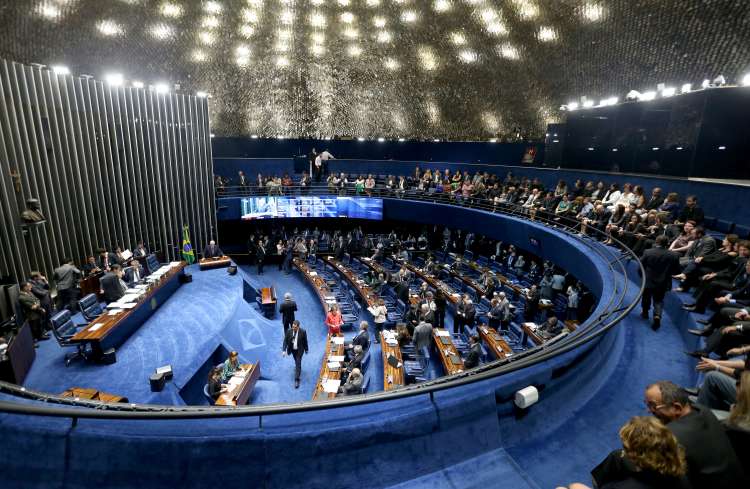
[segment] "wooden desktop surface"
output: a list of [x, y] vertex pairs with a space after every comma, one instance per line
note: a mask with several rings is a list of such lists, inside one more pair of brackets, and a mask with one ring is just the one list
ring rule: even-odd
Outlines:
[[525, 337], [526, 335], [531, 341], [537, 345], [544, 343], [545, 339], [535, 331], [536, 324], [532, 322], [525, 322], [522, 324], [522, 328]]
[[128, 399], [122, 396], [105, 393], [93, 388], [72, 387], [60, 394], [60, 397], [66, 397], [76, 398], [84, 400], [93, 400], [108, 403], [127, 403]]
[[348, 267], [334, 258], [330, 256], [321, 259], [333, 267], [342, 275], [346, 278], [346, 279], [358, 293], [366, 302], [368, 307], [373, 307], [377, 305], [379, 297], [378, 295], [371, 287], [364, 283], [364, 280], [360, 277]]
[[[388, 391], [405, 385], [405, 378], [403, 362], [401, 351], [399, 345], [387, 345], [383, 332], [381, 330], [380, 336], [384, 369], [384, 390]], [[393, 355], [402, 366], [398, 368], [395, 368], [388, 363], [388, 359], [389, 355]], [[389, 377], [393, 381], [389, 383]]]
[[[100, 342], [121, 324], [138, 309], [142, 307], [151, 307], [149, 303], [152, 297], [172, 278], [176, 275], [182, 273], [187, 264], [183, 260], [178, 266], [171, 268], [168, 272], [163, 275], [158, 284], [149, 288], [147, 293], [140, 297], [135, 308], [122, 310], [119, 314], [110, 316], [108, 312], [105, 313], [75, 334], [70, 340], [73, 342]], [[95, 330], [91, 328], [100, 323], [102, 326]]]
[[261, 289], [261, 297], [263, 305], [276, 305], [276, 298], [275, 293], [273, 287], [265, 287]]
[[478, 327], [478, 331], [481, 338], [493, 353], [497, 359], [502, 359], [512, 354], [512, 349], [499, 334], [491, 328], [483, 325]]
[[335, 296], [326, 284], [324, 279], [304, 260], [295, 257], [293, 259], [293, 263], [298, 269], [309, 283], [311, 284], [317, 295], [325, 313], [328, 311], [328, 305], [326, 301], [326, 297]]
[[404, 265], [417, 276], [426, 282], [432, 287], [437, 290], [442, 290], [447, 300], [451, 304], [456, 305], [460, 299], [460, 295], [452, 288], [439, 279], [434, 275], [428, 274], [410, 263], [406, 262], [400, 262]]
[[326, 348], [319, 377], [313, 395], [313, 400], [332, 399], [336, 397], [336, 393], [325, 393], [323, 383], [325, 379], [341, 379], [341, 374], [344, 367], [340, 366], [336, 371], [329, 370], [328, 363], [331, 356], [344, 356], [345, 347], [343, 343], [339, 345], [332, 343], [332, 336], [338, 336], [343, 338], [343, 334], [337, 335], [333, 335], [329, 333], [326, 339]]
[[253, 364], [241, 364], [240, 369], [234, 374], [232, 378], [241, 378], [242, 382], [232, 389], [220, 395], [214, 403], [218, 406], [231, 406], [246, 405], [256, 383], [260, 376], [260, 362]]
[[[453, 344], [451, 335], [443, 336], [450, 342], [447, 344], [443, 344], [438, 333], [440, 331], [448, 332], [444, 329], [433, 328], [433, 340], [434, 342], [444, 368], [446, 375], [450, 375], [464, 371], [463, 361], [454, 344]], [[451, 360], [452, 355], [456, 355], [461, 362], [458, 364], [454, 364]]]
[[227, 267], [231, 265], [231, 261], [230, 257], [224, 255], [220, 257], [208, 258], [203, 258], [198, 261], [200, 270], [205, 270], [209, 269]]

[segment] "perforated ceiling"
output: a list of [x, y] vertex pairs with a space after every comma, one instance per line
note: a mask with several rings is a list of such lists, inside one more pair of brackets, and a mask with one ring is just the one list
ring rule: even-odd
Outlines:
[[90, 74], [98, 78], [112, 72], [122, 73], [127, 83], [137, 79], [148, 84], [164, 81], [190, 91], [203, 90], [211, 94], [213, 132], [218, 135], [395, 137], [465, 139], [505, 137], [516, 132], [536, 137], [543, 133], [545, 124], [559, 118], [558, 106], [584, 94], [594, 99], [623, 95], [630, 89], [645, 90], [661, 82], [676, 86], [723, 74], [731, 81], [750, 68], [750, 2], [744, 0], [221, 0], [2, 0], [0, 7], [1, 55], [20, 62], [68, 65], [73, 74]]

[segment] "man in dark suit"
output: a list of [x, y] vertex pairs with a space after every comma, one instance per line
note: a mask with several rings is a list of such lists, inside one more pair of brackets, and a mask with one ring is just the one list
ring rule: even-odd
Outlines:
[[97, 266], [103, 271], [107, 272], [110, 270], [111, 266], [117, 263], [117, 260], [114, 254], [109, 252], [102, 248], [101, 247], [98, 251]]
[[82, 272], [74, 265], [72, 259], [63, 257], [63, 264], [54, 270], [53, 279], [56, 284], [60, 308], [67, 308], [74, 312], [74, 301], [78, 298], [79, 285], [79, 281], [82, 276]]
[[87, 257], [87, 261], [83, 266], [83, 272], [85, 276], [94, 275], [100, 273], [102, 271], [97, 264], [97, 260], [95, 256], [92, 255]]
[[246, 176], [243, 171], [239, 171], [238, 174], [238, 185], [241, 189], [245, 189], [249, 186], [249, 182]]
[[468, 295], [464, 295], [462, 301], [456, 306], [456, 314], [454, 318], [454, 333], [462, 333], [464, 325], [468, 325], [473, 328], [476, 313], [476, 309]]
[[747, 280], [749, 275], [746, 269], [746, 264], [750, 255], [750, 242], [742, 240], [738, 242], [738, 256], [722, 270], [717, 272], [711, 272], [701, 277], [700, 282], [694, 293], [696, 299], [694, 304], [687, 304], [683, 305], [683, 309], [701, 314], [705, 312], [705, 308], [714, 299], [719, 296], [727, 295], [721, 291], [732, 291], [740, 289]]
[[363, 350], [369, 349], [370, 344], [370, 340], [368, 330], [368, 321], [360, 321], [360, 328], [358, 333], [346, 347], [347, 350], [350, 351], [357, 345], [361, 346]]
[[38, 298], [36, 298], [32, 292], [33, 286], [31, 282], [25, 282], [21, 284], [18, 300], [22, 310], [23, 314], [31, 329], [34, 338], [36, 341], [49, 339], [49, 334], [44, 332], [42, 321], [45, 316], [45, 311]]
[[263, 275], [263, 268], [266, 252], [265, 246], [262, 240], [259, 240], [257, 246], [255, 250], [257, 263], [257, 271], [258, 275]]
[[647, 320], [653, 299], [654, 311], [653, 316], [652, 329], [657, 330], [660, 326], [663, 303], [666, 292], [670, 290], [672, 282], [672, 276], [680, 272], [679, 256], [675, 253], [666, 249], [668, 238], [663, 235], [656, 237], [654, 247], [645, 251], [641, 260], [645, 273], [645, 286], [642, 298], [642, 317]]
[[286, 331], [282, 350], [284, 355], [290, 355], [294, 358], [295, 364], [295, 388], [299, 388], [301, 370], [302, 356], [308, 352], [308, 344], [306, 331], [301, 328], [298, 320], [294, 320], [291, 328]]
[[667, 426], [684, 449], [688, 468], [687, 475], [693, 488], [732, 489], [743, 487], [743, 472], [731, 443], [722, 425], [708, 408], [696, 404], [691, 406], [686, 391], [669, 381], [659, 381], [646, 388], [645, 397], [646, 405], [650, 412]]
[[214, 240], [211, 240], [204, 250], [203, 255], [204, 258], [212, 258], [219, 257], [223, 256], [223, 253]]
[[106, 302], [109, 303], [115, 302], [124, 296], [127, 287], [123, 280], [122, 280], [124, 273], [120, 265], [115, 265], [110, 266], [110, 271], [100, 278], [100, 286]]
[[130, 263], [130, 266], [125, 274], [125, 278], [124, 279], [127, 284], [131, 286], [136, 284], [140, 282], [144, 277], [144, 271], [138, 260], [133, 259]]
[[693, 240], [684, 257], [680, 258], [680, 265], [685, 266], [689, 263], [694, 262], [696, 258], [701, 258], [708, 255], [716, 250], [716, 242], [714, 238], [705, 234], [705, 229], [700, 226], [696, 226], [691, 233], [691, 239]]
[[279, 311], [282, 316], [282, 320], [285, 334], [292, 325], [295, 319], [295, 311], [297, 311], [297, 307], [296, 303], [293, 299], [291, 293], [284, 293], [284, 301], [279, 307]]
[[143, 241], [139, 241], [134, 251], [133, 252], [133, 256], [136, 258], [145, 258], [148, 254], [148, 252]]
[[476, 335], [471, 335], [469, 339], [470, 349], [468, 354], [464, 362], [464, 367], [467, 369], [473, 368], [479, 365], [482, 353], [481, 346], [479, 342], [479, 337]]

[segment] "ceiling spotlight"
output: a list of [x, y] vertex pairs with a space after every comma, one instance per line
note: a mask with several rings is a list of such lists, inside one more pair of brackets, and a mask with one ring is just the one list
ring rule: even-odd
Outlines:
[[132, 84], [133, 88], [140, 89], [144, 88], [144, 83], [140, 81], [133, 81]]
[[373, 18], [373, 23], [376, 27], [381, 28], [385, 26], [386, 24], [386, 19], [378, 16]]
[[487, 31], [491, 34], [498, 35], [503, 35], [508, 33], [507, 29], [502, 22], [495, 21], [490, 23], [486, 27]]
[[60, 9], [55, 6], [51, 5], [45, 5], [43, 4], [37, 8], [37, 13], [42, 16], [49, 19], [58, 19], [61, 15]]
[[583, 105], [583, 108], [590, 108], [594, 107], [594, 101], [592, 100], [585, 100], [582, 105]]
[[111, 74], [106, 74], [104, 78], [107, 83], [108, 84], [112, 86], [120, 86], [124, 84], [124, 78], [122, 74], [118, 73], [113, 73]]
[[154, 86], [154, 90], [159, 94], [165, 94], [169, 92], [169, 86], [165, 83], [159, 83], [155, 85]]
[[390, 32], [386, 31], [382, 31], [378, 33], [376, 38], [379, 43], [385, 43], [389, 42], [392, 38]]
[[383, 142], [386, 140], [382, 137], [378, 137], [380, 138], [377, 138], [377, 141], [382, 143]]
[[348, 28], [344, 31], [344, 36], [350, 39], [355, 39], [358, 37], [358, 33], [357, 29], [351, 28], [352, 27]]
[[183, 11], [181, 6], [170, 2], [164, 2], [161, 7], [160, 10], [163, 15], [167, 17], [177, 18], [182, 15]]
[[649, 91], [641, 94], [639, 100], [646, 101], [650, 101], [655, 99], [656, 97], [656, 92], [654, 91]]
[[640, 99], [641, 98], [641, 94], [639, 91], [635, 90], [631, 90], [626, 96], [626, 101], [636, 101]]
[[520, 56], [518, 51], [512, 44], [506, 43], [498, 47], [498, 52], [500, 56], [506, 59], [513, 60], [517, 60]]
[[437, 143], [440, 142], [440, 139], [436, 139], [438, 138], [434, 139], [433, 138], [433, 142]]
[[365, 138], [363, 137], [358, 137], [357, 140], [361, 142], [365, 141]]
[[692, 84], [688, 83], [684, 83], [686, 84], [683, 84], [680, 91], [682, 94], [689, 93], [692, 89]]
[[744, 86], [750, 86], [750, 73], [744, 75], [741, 81], [741, 85]]
[[380, 5], [380, 0], [366, 0], [366, 5], [369, 7], [376, 7]]
[[124, 32], [123, 28], [117, 23], [111, 20], [104, 20], [97, 23], [97, 30], [102, 34], [106, 36], [118, 36], [123, 34]]
[[720, 75], [714, 79], [712, 83], [712, 86], [716, 87], [720, 87], [726, 85], [726, 80], [724, 76]]
[[399, 68], [399, 63], [394, 59], [389, 57], [385, 59], [384, 65], [386, 68], [393, 71]]
[[405, 138], [399, 138], [398, 141], [401, 142], [405, 142]]
[[252, 37], [254, 33], [254, 27], [248, 24], [247, 24], [240, 26], [240, 33], [243, 37], [248, 38]]
[[455, 32], [450, 34], [452, 43], [459, 46], [466, 44], [466, 39], [462, 33], [458, 32]]
[[667, 87], [662, 90], [662, 96], [665, 97], [671, 97], [675, 95], [676, 93], [676, 88], [672, 87]]
[[235, 49], [235, 53], [237, 57], [246, 57], [250, 55], [250, 49], [245, 45], [240, 45]]
[[208, 93], [204, 91], [198, 91], [197, 93], [196, 91], [196, 96], [200, 98], [206, 98], [208, 97]]
[[352, 23], [355, 19], [354, 15], [350, 12], [345, 12], [340, 15], [341, 22], [348, 24]]
[[193, 61], [201, 63], [206, 61], [208, 58], [205, 52], [199, 49], [197, 49], [192, 52], [192, 57]]
[[720, 146], [719, 145], [718, 150], [726, 150], [726, 146]]
[[553, 41], [557, 38], [557, 33], [553, 28], [549, 27], [541, 27], [538, 32], [537, 37], [540, 41], [546, 42]]
[[337, 0], [337, 3], [341, 6], [347, 6], [350, 4], [350, 0]]
[[323, 13], [314, 12], [310, 17], [310, 25], [314, 27], [325, 27], [326, 25], [326, 17]]
[[258, 135], [254, 134], [250, 136], [252, 140], [253, 139], [258, 139]]
[[325, 41], [325, 37], [324, 33], [320, 32], [315, 32], [311, 34], [311, 39], [316, 43], [322, 43]]
[[576, 102], [571, 102], [567, 104], [567, 107], [569, 111], [574, 111], [578, 109], [579, 108], [579, 104]]
[[682, 151], [683, 149], [683, 147], [679, 146], [675, 149], [678, 151]]
[[359, 46], [355, 45], [350, 45], [347, 51], [349, 55], [355, 57], [359, 56], [362, 52], [362, 50]]
[[435, 0], [434, 4], [433, 4], [435, 12], [445, 12], [451, 9], [451, 4], [449, 0]]
[[412, 23], [416, 21], [417, 17], [417, 15], [415, 11], [409, 10], [405, 10], [401, 15], [401, 20], [406, 23]]
[[209, 1], [204, 3], [204, 10], [209, 13], [220, 13], [222, 9], [222, 6], [219, 2], [215, 1]]
[[706, 79], [701, 83], [701, 87], [704, 89], [708, 88], [709, 87], [711, 83], [710, 80]]
[[259, 15], [258, 15], [257, 11], [250, 9], [245, 9], [242, 11], [242, 15], [245, 21], [251, 23], [258, 23], [259, 19]]
[[152, 36], [157, 39], [161, 40], [169, 38], [173, 35], [173, 31], [172, 27], [166, 24], [161, 23], [152, 26], [150, 31]]
[[478, 57], [476, 52], [475, 52], [471, 50], [467, 49], [459, 52], [459, 56], [460, 60], [466, 63], [472, 63], [476, 61]]
[[214, 35], [210, 32], [206, 31], [199, 33], [199, 38], [202, 44], [211, 46], [214, 43], [215, 39]]
[[61, 65], [55, 65], [51, 67], [52, 70], [55, 75], [69, 75], [70, 71], [68, 67]]
[[325, 47], [321, 45], [317, 44], [313, 44], [310, 48], [310, 49], [313, 54], [313, 55], [318, 56], [323, 55], [325, 52]]
[[492, 143], [497, 143], [497, 138], [493, 138], [489, 139], [489, 142]]
[[591, 2], [584, 5], [582, 10], [582, 14], [585, 19], [589, 21], [594, 22], [601, 20], [604, 14], [604, 10], [602, 6]]

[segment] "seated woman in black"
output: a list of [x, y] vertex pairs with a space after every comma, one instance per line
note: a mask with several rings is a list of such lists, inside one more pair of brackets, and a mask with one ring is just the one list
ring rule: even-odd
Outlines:
[[208, 381], [208, 393], [211, 398], [215, 401], [219, 396], [221, 394], [227, 391], [226, 385], [222, 384], [221, 380], [222, 374], [222, 369], [218, 367], [211, 369], [209, 374]]

